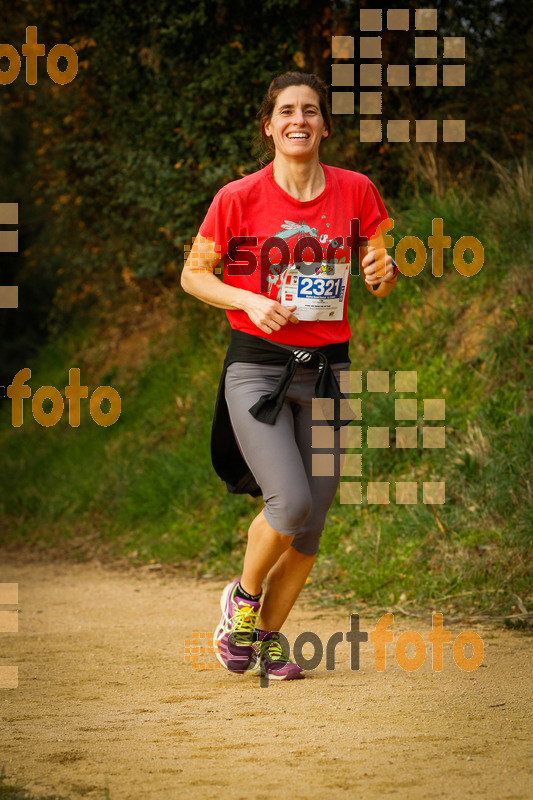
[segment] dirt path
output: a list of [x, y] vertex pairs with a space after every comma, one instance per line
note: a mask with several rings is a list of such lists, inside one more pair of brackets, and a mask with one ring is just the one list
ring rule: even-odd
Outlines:
[[[324, 659], [305, 681], [274, 683], [262, 689], [258, 679], [231, 675], [221, 669], [194, 669], [184, 661], [184, 642], [196, 631], [212, 632], [218, 619], [221, 582], [204, 580], [196, 582], [143, 569], [120, 572], [97, 564], [36, 563], [0, 552], [0, 582], [19, 584], [19, 632], [0, 633], [0, 666], [19, 665], [19, 688], [0, 689], [0, 764], [9, 779], [22, 781], [37, 795], [53, 791], [71, 798], [90, 798], [133, 799], [181, 800], [185, 798], [249, 800], [347, 798], [439, 798], [520, 799], [533, 797], [531, 699], [533, 638], [491, 626], [451, 625], [452, 641], [465, 627], [474, 628], [485, 641], [484, 664], [472, 672], [463, 672], [454, 662], [447, 644], [442, 672], [432, 671], [430, 646], [423, 666], [413, 673], [399, 668], [389, 643], [385, 672], [375, 671], [373, 643], [362, 644], [359, 671], [350, 669], [350, 649], [346, 640], [337, 646], [335, 671], [326, 671]], [[285, 631], [291, 643], [304, 630], [317, 632], [324, 644], [333, 632], [350, 630], [349, 613], [328, 612], [300, 603]], [[427, 640], [429, 621], [394, 618], [394, 641], [403, 630], [417, 630]], [[372, 631], [378, 617], [361, 619], [361, 630]], [[215, 657], [207, 654], [206, 661], [215, 665]]]

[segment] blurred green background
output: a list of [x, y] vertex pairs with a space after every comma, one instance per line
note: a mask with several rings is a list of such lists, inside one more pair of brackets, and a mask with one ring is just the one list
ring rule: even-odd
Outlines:
[[[184, 246], [197, 231], [213, 195], [223, 184], [258, 169], [256, 112], [272, 76], [293, 68], [316, 73], [331, 83], [331, 35], [356, 36], [356, 77], [360, 8], [385, 8], [385, 4], [298, 0], [166, 2], [17, 2], [2, 23], [2, 39], [21, 51], [26, 26], [35, 24], [46, 51], [59, 42], [70, 44], [79, 53], [79, 75], [64, 87], [52, 82], [40, 57], [37, 84], [26, 85], [24, 64], [16, 81], [0, 87], [0, 202], [19, 202], [20, 253], [1, 255], [2, 283], [19, 285], [19, 309], [0, 309], [0, 385], [8, 386], [17, 370], [30, 366], [32, 393], [45, 384], [64, 392], [70, 367], [78, 367], [90, 394], [100, 385], [112, 385], [122, 395], [122, 415], [112, 427], [98, 427], [84, 402], [80, 427], [69, 427], [67, 410], [57, 425], [43, 428], [32, 419], [31, 400], [25, 400], [23, 426], [12, 428], [10, 400], [0, 398], [2, 465], [0, 533], [4, 543], [85, 558], [90, 556], [162, 563], [194, 575], [235, 575], [244, 550], [247, 527], [261, 500], [229, 496], [209, 464], [209, 437], [216, 387], [230, 331], [224, 313], [184, 295], [179, 285]], [[478, 1], [423, 4], [438, 10], [438, 36], [466, 36], [466, 87], [383, 87], [384, 119], [438, 119], [466, 119], [465, 143], [359, 143], [359, 114], [333, 117], [335, 134], [322, 146], [322, 162], [363, 172], [376, 183], [395, 222], [394, 238], [412, 234], [427, 242], [433, 218], [441, 217], [453, 245], [463, 235], [475, 236], [484, 244], [485, 267], [470, 279], [457, 274], [448, 249], [442, 278], [433, 277], [430, 262], [417, 278], [403, 278], [389, 298], [378, 302], [354, 279], [350, 299], [352, 369], [418, 372], [419, 428], [424, 425], [421, 398], [446, 398], [446, 449], [395, 449], [363, 451], [364, 481], [446, 481], [445, 505], [410, 505], [341, 505], [337, 500], [331, 510], [318, 561], [306, 591], [317, 600], [415, 611], [427, 607], [449, 614], [514, 615], [532, 611], [531, 338], [532, 177], [530, 155], [533, 97], [530, 55], [533, 44], [531, 2]], [[411, 31], [383, 31], [383, 63], [414, 65], [414, 13], [419, 4], [399, 2], [393, 8], [411, 8]], [[393, 427], [395, 395], [363, 394], [364, 424]]]

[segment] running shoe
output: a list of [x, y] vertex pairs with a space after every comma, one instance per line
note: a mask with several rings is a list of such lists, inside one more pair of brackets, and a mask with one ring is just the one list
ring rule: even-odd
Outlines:
[[301, 667], [290, 659], [289, 655], [284, 649], [280, 640], [280, 635], [278, 631], [265, 631], [260, 634], [259, 639], [252, 645], [254, 654], [249, 672], [253, 675], [261, 675], [276, 680], [291, 680], [305, 678], [305, 674]]
[[223, 592], [221, 600], [222, 617], [214, 635], [215, 645], [215, 653], [218, 660], [225, 668], [232, 672], [241, 674], [248, 670], [254, 653], [252, 647], [253, 633], [261, 602], [248, 600], [235, 596], [239, 581], [227, 584]]

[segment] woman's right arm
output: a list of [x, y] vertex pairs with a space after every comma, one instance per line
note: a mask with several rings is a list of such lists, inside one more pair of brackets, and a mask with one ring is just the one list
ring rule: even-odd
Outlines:
[[225, 284], [221, 279], [214, 274], [214, 269], [221, 259], [213, 240], [198, 235], [195, 239], [181, 275], [181, 285], [184, 291], [215, 307], [230, 310], [243, 310], [260, 330], [268, 334], [278, 330], [289, 322], [297, 323], [298, 319], [292, 312], [297, 306], [285, 307], [271, 298], [243, 289]]

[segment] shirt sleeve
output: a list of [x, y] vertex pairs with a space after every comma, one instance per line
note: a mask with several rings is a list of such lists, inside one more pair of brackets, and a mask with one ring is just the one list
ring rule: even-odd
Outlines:
[[214, 240], [216, 246], [220, 248], [221, 257], [227, 254], [229, 241], [234, 237], [238, 237], [241, 228], [240, 209], [234, 197], [227, 191], [226, 187], [222, 187], [215, 196], [199, 229], [199, 235]]
[[372, 182], [368, 179], [368, 185], [364, 197], [361, 212], [361, 235], [370, 240], [375, 234], [380, 223], [388, 218], [387, 212], [378, 190]]

